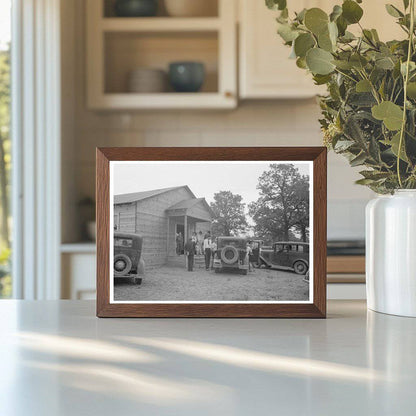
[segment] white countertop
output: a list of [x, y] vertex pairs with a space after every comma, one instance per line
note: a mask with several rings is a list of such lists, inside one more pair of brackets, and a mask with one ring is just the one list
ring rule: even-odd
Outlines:
[[363, 415], [367, 416], [416, 415], [416, 319], [395, 317], [366, 311], [365, 303], [360, 301], [330, 301], [328, 320], [201, 319], [96, 319], [94, 302], [81, 301], [34, 302], [22, 301], [0, 301], [0, 416], [28, 415], [32, 416], [101, 415], [127, 416], [134, 415], [217, 415], [298, 415]]

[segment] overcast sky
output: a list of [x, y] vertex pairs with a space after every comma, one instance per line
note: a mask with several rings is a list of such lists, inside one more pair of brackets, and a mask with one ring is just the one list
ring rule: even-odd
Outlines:
[[[268, 169], [270, 162], [236, 162], [216, 162], [212, 163], [202, 162], [181, 162], [177, 163], [167, 162], [158, 163], [152, 162], [148, 163], [138, 162], [112, 162], [114, 167], [113, 174], [113, 191], [115, 195], [184, 185], [188, 185], [196, 197], [204, 197], [208, 203], [212, 202], [214, 194], [223, 190], [228, 190], [243, 197], [243, 202], [247, 204], [258, 199], [259, 195], [257, 188], [258, 179], [264, 171]], [[301, 174], [309, 176], [310, 162], [292, 162], [299, 170]]]

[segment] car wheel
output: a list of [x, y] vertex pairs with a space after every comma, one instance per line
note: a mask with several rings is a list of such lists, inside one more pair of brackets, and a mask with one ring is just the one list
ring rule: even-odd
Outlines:
[[142, 281], [142, 278], [134, 278], [134, 284], [139, 285], [141, 285]]
[[131, 259], [126, 255], [121, 253], [114, 256], [114, 275], [118, 277], [124, 276], [128, 274], [131, 270], [132, 268], [132, 264]]
[[236, 263], [239, 257], [239, 253], [237, 249], [235, 247], [231, 246], [225, 246], [221, 251], [221, 260], [225, 263], [230, 265]]
[[304, 275], [308, 271], [308, 267], [305, 263], [301, 261], [298, 261], [294, 263], [293, 267], [296, 274]]

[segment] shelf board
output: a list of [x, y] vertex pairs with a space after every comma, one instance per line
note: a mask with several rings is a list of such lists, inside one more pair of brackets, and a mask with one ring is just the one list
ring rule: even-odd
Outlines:
[[220, 93], [168, 93], [146, 94], [124, 93], [118, 94], [104, 94], [98, 97], [96, 101], [89, 103], [89, 107], [97, 109], [189, 109], [216, 109], [220, 108], [229, 109], [235, 108], [236, 104], [236, 100], [231, 96], [229, 97]]
[[215, 31], [219, 30], [221, 23], [220, 19], [217, 17], [193, 18], [172, 18], [168, 17], [142, 18], [102, 18], [100, 21], [100, 26], [102, 31], [133, 32], [168, 32], [172, 31], [179, 32], [188, 32]]
[[60, 249], [61, 253], [95, 253], [96, 251], [96, 246], [95, 242], [86, 241], [86, 242], [69, 243], [65, 243], [61, 244]]

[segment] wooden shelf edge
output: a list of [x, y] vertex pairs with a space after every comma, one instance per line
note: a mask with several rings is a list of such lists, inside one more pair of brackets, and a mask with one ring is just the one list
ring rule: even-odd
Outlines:
[[126, 109], [231, 109], [235, 108], [237, 104], [237, 100], [232, 97], [227, 97], [220, 93], [170, 93], [148, 94], [120, 93], [118, 94], [104, 94], [93, 100], [89, 99], [88, 106], [91, 109], [103, 110]]
[[333, 274], [365, 274], [365, 256], [327, 256], [327, 269], [328, 273]]
[[79, 242], [75, 243], [62, 243], [60, 246], [60, 252], [63, 254], [67, 254], [86, 253], [90, 253], [94, 254], [96, 251], [96, 243], [94, 242]]
[[216, 31], [220, 29], [221, 21], [218, 17], [192, 18], [176, 18], [166, 17], [144, 18], [126, 18], [113, 17], [109, 18], [104, 18], [100, 19], [99, 27], [103, 31], [111, 31], [124, 32], [128, 31], [137, 32], [167, 32], [172, 31], [183, 32], [196, 31], [194, 32], [209, 31]]

